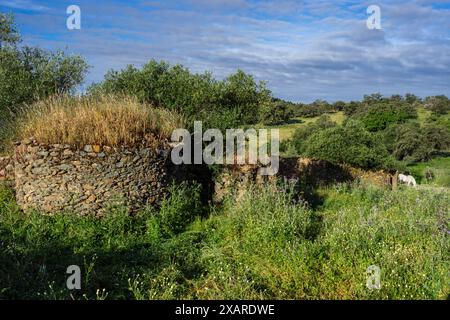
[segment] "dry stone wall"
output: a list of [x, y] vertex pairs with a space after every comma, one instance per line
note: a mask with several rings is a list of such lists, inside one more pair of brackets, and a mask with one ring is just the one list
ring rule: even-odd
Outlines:
[[0, 158], [0, 180], [14, 181], [17, 202], [23, 210], [36, 209], [49, 213], [69, 212], [73, 213], [103, 215], [109, 206], [115, 204], [126, 204], [133, 212], [147, 205], [158, 205], [167, 194], [169, 185], [173, 182], [194, 181], [202, 185], [202, 199], [205, 203], [212, 200], [220, 202], [227, 193], [232, 192], [239, 194], [245, 190], [244, 186], [250, 182], [265, 183], [279, 179], [300, 181], [304, 185], [316, 187], [335, 183], [355, 180], [387, 187], [395, 187], [396, 179], [392, 173], [380, 171], [375, 172], [335, 165], [323, 160], [300, 158], [280, 159], [280, 166], [278, 174], [272, 177], [264, 177], [257, 174], [261, 167], [253, 165], [235, 165], [223, 167], [214, 184], [210, 172], [206, 166], [176, 166], [172, 164], [170, 157], [171, 146], [166, 142], [161, 142], [156, 145], [150, 145], [143, 141], [139, 146], [114, 148], [106, 146], [86, 145], [82, 149], [69, 145], [56, 144], [52, 145], [39, 144], [32, 139], [27, 139], [18, 144], [14, 157]]
[[14, 161], [12, 157], [0, 157], [0, 181], [10, 181], [14, 180]]
[[263, 177], [258, 174], [260, 169], [259, 165], [246, 165], [242, 166], [236, 165], [227, 166], [216, 179], [215, 188], [214, 200], [218, 202], [222, 201], [227, 194], [234, 193], [238, 199], [245, 190], [245, 186], [251, 182], [261, 183], [268, 182], [274, 182], [280, 179], [289, 182], [300, 182], [303, 186], [316, 187], [325, 186], [337, 183], [350, 182], [357, 180], [363, 184], [375, 185], [385, 188], [395, 188], [396, 184], [396, 177], [394, 173], [381, 170], [379, 171], [368, 171], [341, 165], [336, 165], [324, 160], [293, 157], [295, 158], [280, 158], [279, 169], [278, 173], [274, 176], [269, 176]]
[[97, 215], [102, 215], [107, 207], [115, 203], [123, 203], [129, 205], [132, 210], [136, 210], [148, 204], [158, 204], [166, 194], [168, 186], [171, 182], [170, 171], [171, 173], [170, 150], [169, 145], [150, 146], [144, 142], [140, 145], [129, 147], [112, 148], [107, 146], [87, 145], [81, 150], [72, 146], [59, 144], [51, 145], [39, 144], [32, 140], [25, 140], [17, 147], [14, 158], [15, 191], [18, 204], [25, 210], [34, 208], [48, 213], [52, 213], [65, 211], [86, 214], [93, 213]]

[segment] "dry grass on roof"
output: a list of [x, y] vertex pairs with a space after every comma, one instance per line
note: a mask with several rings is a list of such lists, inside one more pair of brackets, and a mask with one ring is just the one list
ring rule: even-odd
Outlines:
[[68, 144], [81, 146], [88, 144], [95, 144], [112, 146], [129, 145], [134, 145], [151, 136], [155, 139], [168, 139], [175, 128], [184, 128], [184, 122], [181, 116], [167, 110], [155, 108], [139, 103], [135, 98], [129, 97], [103, 96], [99, 97], [54, 97], [40, 101], [31, 106], [24, 115], [19, 123], [18, 132], [20, 138], [34, 137], [39, 143], [52, 144]]

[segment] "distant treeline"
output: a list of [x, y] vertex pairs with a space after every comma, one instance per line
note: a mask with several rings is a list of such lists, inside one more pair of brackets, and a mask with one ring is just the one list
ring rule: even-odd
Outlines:
[[279, 110], [283, 110], [291, 117], [315, 117], [326, 114], [342, 111], [348, 116], [352, 116], [358, 114], [364, 114], [370, 109], [385, 109], [390, 106], [394, 106], [405, 114], [401, 116], [409, 117], [414, 114], [414, 109], [421, 106], [433, 112], [433, 114], [438, 116], [447, 114], [450, 110], [450, 99], [444, 95], [426, 97], [424, 100], [414, 94], [398, 95], [393, 95], [389, 97], [385, 97], [379, 93], [373, 93], [375, 94], [365, 95], [362, 101], [349, 101], [351, 102], [337, 101], [332, 103], [318, 99], [311, 103], [295, 103], [276, 98], [272, 99]]

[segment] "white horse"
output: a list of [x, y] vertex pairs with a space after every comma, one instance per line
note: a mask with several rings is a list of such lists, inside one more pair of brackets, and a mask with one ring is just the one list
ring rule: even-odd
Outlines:
[[415, 178], [413, 176], [407, 175], [399, 174], [398, 179], [399, 177], [399, 181], [406, 184], [410, 186], [414, 186], [414, 188], [417, 184]]

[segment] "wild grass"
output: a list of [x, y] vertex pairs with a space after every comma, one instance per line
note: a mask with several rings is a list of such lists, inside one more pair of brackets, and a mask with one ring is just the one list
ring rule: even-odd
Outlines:
[[[328, 250], [328, 259], [321, 262], [321, 276], [318, 280], [318, 287], [323, 286], [324, 297], [331, 298], [407, 299], [446, 299], [450, 291], [450, 285], [448, 281], [450, 256], [450, 238], [449, 213], [450, 193], [446, 190], [418, 190], [405, 188], [395, 192], [370, 188], [333, 188], [326, 191], [326, 200], [322, 211], [323, 219], [323, 228], [318, 240], [322, 247]], [[367, 277], [366, 271], [369, 265], [377, 265], [381, 271], [381, 290], [368, 290], [365, 284]]]
[[18, 137], [23, 138], [34, 137], [39, 143], [54, 144], [63, 144], [80, 145], [93, 144], [113, 146], [126, 145], [133, 145], [151, 136], [157, 139], [168, 138], [174, 129], [183, 127], [183, 121], [182, 117], [167, 110], [154, 108], [150, 106], [140, 104], [137, 99], [130, 97], [100, 96], [98, 97], [54, 97], [37, 102], [24, 113], [18, 124]]
[[[199, 236], [195, 234], [185, 234], [165, 238], [161, 235], [158, 216], [152, 211], [145, 211], [134, 217], [130, 216], [126, 207], [112, 207], [105, 218], [83, 217], [67, 214], [46, 216], [36, 212], [22, 213], [16, 205], [12, 191], [5, 187], [0, 186], [0, 299], [101, 299], [106, 297], [110, 299], [128, 299], [137, 298], [137, 293], [130, 290], [138, 279], [145, 277], [147, 286], [157, 282], [154, 297], [179, 297], [186, 292], [186, 282], [196, 274]], [[66, 287], [67, 274], [66, 270], [69, 265], [78, 265], [82, 271], [82, 290], [69, 291]], [[176, 208], [190, 212], [189, 204], [198, 205], [199, 199], [191, 196], [185, 199], [178, 199], [185, 191], [184, 186], [180, 188], [169, 201]], [[171, 291], [169, 282], [163, 278], [177, 276], [176, 288]], [[179, 208], [180, 201], [184, 203], [183, 207]], [[158, 291], [157, 286], [162, 288]]]
[[[287, 140], [291, 138], [296, 129], [301, 127], [309, 123], [315, 122], [320, 116], [315, 117], [300, 117], [294, 118], [289, 122], [281, 125], [271, 126], [264, 126], [269, 129], [273, 129], [277, 128], [280, 129], [280, 140], [283, 141]], [[342, 111], [328, 114], [330, 116], [331, 120], [339, 124], [343, 123], [346, 117]]]
[[[355, 185], [341, 185], [320, 190], [320, 194], [324, 199], [323, 205], [313, 210], [307, 204], [297, 201], [293, 188], [268, 186], [261, 187], [250, 186], [240, 199], [231, 194], [221, 206], [211, 207], [209, 216], [200, 215], [198, 193], [195, 188], [189, 191], [187, 186], [174, 187], [161, 212], [147, 210], [134, 217], [128, 216], [126, 208], [116, 207], [103, 219], [65, 215], [44, 216], [37, 212], [26, 215], [19, 211], [9, 190], [0, 187], [0, 299], [366, 299], [447, 299], [450, 292], [449, 190], [427, 190], [403, 188], [394, 192]], [[67, 277], [66, 268], [74, 264], [80, 266], [82, 271], [82, 290], [70, 292], [65, 285]], [[367, 268], [373, 265], [380, 267], [380, 289], [369, 289], [366, 285], [368, 277]]]
[[418, 117], [417, 121], [422, 125], [429, 119], [432, 113], [431, 111], [426, 109], [423, 107], [418, 107], [417, 111]]
[[437, 187], [450, 187], [450, 157], [436, 157], [429, 161], [425, 162], [416, 163], [408, 166], [407, 168], [416, 178], [417, 182]]
[[[293, 204], [289, 197], [274, 194], [269, 191], [251, 192], [238, 204], [225, 206], [223, 213], [215, 216], [208, 221], [209, 241], [203, 252], [203, 258], [207, 265], [208, 275], [196, 283], [196, 291], [200, 298], [229, 299], [407, 299], [445, 299], [449, 293], [449, 242], [448, 232], [449, 192], [422, 192], [406, 189], [395, 192], [357, 186], [340, 186], [321, 191], [326, 200], [323, 206], [314, 212], [300, 203]], [[381, 290], [371, 290], [366, 286], [368, 277], [367, 268], [373, 264], [381, 268]]]

